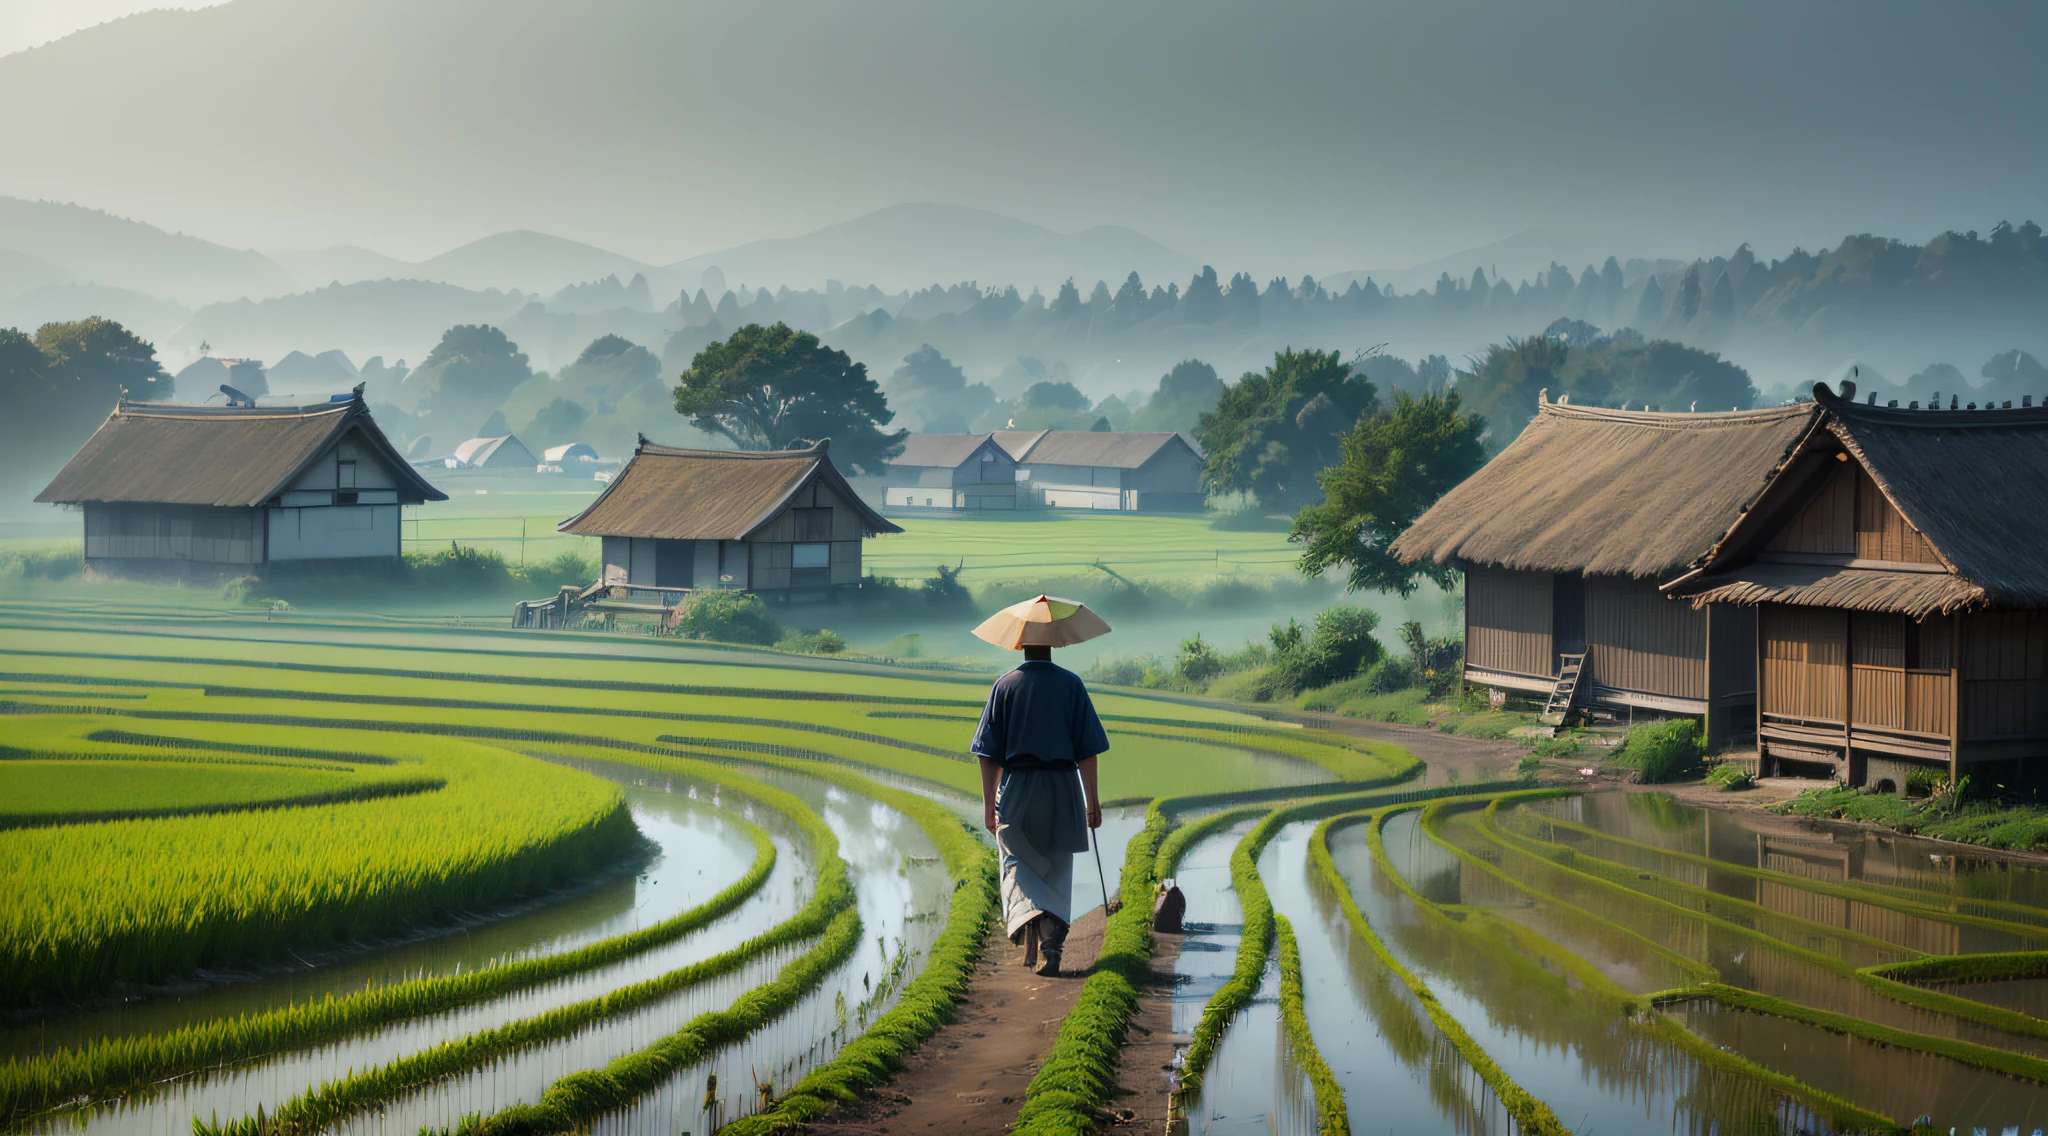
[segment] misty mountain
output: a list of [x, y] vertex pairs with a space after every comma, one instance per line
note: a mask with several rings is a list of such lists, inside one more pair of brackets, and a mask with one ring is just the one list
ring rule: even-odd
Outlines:
[[17, 327], [31, 333], [44, 323], [70, 321], [96, 315], [115, 320], [143, 338], [159, 343], [176, 332], [186, 321], [192, 310], [182, 305], [133, 290], [97, 284], [60, 283], [48, 285], [0, 299], [0, 328]]
[[222, 355], [276, 359], [305, 346], [340, 344], [358, 357], [371, 355], [418, 359], [454, 324], [503, 323], [531, 300], [523, 293], [465, 289], [442, 283], [413, 280], [380, 280], [343, 284], [257, 301], [241, 300], [202, 306], [166, 345], [190, 350], [205, 342]]
[[31, 256], [64, 270], [72, 278], [193, 304], [240, 297], [263, 298], [291, 290], [292, 278], [283, 267], [258, 252], [230, 247], [76, 205], [0, 197], [0, 247]]
[[1330, 274], [1318, 280], [1327, 291], [1342, 292], [1355, 281], [1362, 284], [1369, 279], [1382, 287], [1391, 285], [1399, 292], [1405, 293], [1430, 288], [1445, 274], [1456, 280], [1468, 280], [1476, 269], [1484, 269], [1489, 277], [1502, 276], [1511, 280], [1536, 277], [1554, 263], [1576, 263], [1592, 255], [1585, 241], [1568, 239], [1548, 229], [1531, 228], [1494, 242], [1489, 242], [1403, 268], [1362, 269]]
[[0, 248], [0, 297], [11, 297], [30, 290], [50, 285], [70, 283], [76, 278], [69, 271], [45, 259], [10, 249]]
[[554, 235], [518, 229], [482, 238], [407, 267], [404, 276], [451, 284], [470, 289], [509, 288], [527, 292], [545, 293], [614, 275], [625, 281], [637, 274], [652, 273], [653, 267], [615, 253]]
[[705, 272], [716, 267], [728, 288], [823, 288], [828, 280], [875, 285], [890, 291], [918, 289], [936, 283], [975, 280], [990, 286], [1014, 285], [1026, 293], [1036, 286], [1049, 295], [1070, 276], [1084, 289], [1099, 279], [1115, 284], [1133, 270], [1148, 278], [1179, 280], [1200, 267], [1187, 256], [1131, 229], [1104, 225], [1069, 234], [980, 209], [940, 204], [908, 204], [886, 208], [794, 238], [758, 241], [668, 265], [663, 280], [690, 291], [704, 285]]
[[351, 283], [364, 280], [413, 278], [417, 276], [417, 267], [398, 258], [354, 245], [337, 245], [315, 250], [275, 251], [268, 254], [291, 274], [301, 289], [315, 288], [331, 283]]

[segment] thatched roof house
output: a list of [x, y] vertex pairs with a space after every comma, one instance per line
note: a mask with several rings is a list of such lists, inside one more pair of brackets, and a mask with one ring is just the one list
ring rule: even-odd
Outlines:
[[2028, 407], [1954, 411], [1886, 408], [1858, 403], [1815, 387], [1815, 418], [1756, 501], [1709, 550], [1698, 571], [1666, 587], [1700, 605], [1742, 605], [1758, 613], [1762, 663], [1758, 728], [1764, 756], [1774, 762], [1827, 762], [1849, 784], [1888, 782], [1901, 791], [1914, 767], [1936, 766], [1951, 776], [1984, 762], [2000, 763], [2001, 781], [2032, 774], [2026, 765], [2048, 754], [2048, 438], [2048, 408]]
[[869, 536], [903, 531], [860, 500], [830, 459], [826, 443], [794, 451], [702, 451], [658, 446], [642, 438], [632, 458], [587, 509], [557, 525], [563, 533], [602, 537], [604, 582], [668, 588], [730, 588], [779, 593], [858, 584], [862, 576], [862, 541]]
[[[1576, 703], [1706, 715], [1714, 739], [1741, 732], [1754, 720], [1754, 617], [1745, 610], [1696, 609], [1672, 601], [1657, 589], [1703, 557], [1761, 493], [1768, 477], [1807, 433], [1817, 411], [1809, 405], [1724, 413], [1653, 413], [1578, 407], [1542, 400], [1532, 424], [1482, 470], [1444, 496], [1398, 539], [1392, 550], [1403, 560], [1455, 565], [1465, 572], [1467, 677], [1478, 684], [1548, 696], [1570, 677]], [[1584, 670], [1567, 677], [1568, 666], [1581, 655]]]
[[372, 419], [358, 387], [356, 394], [303, 407], [233, 407], [123, 401], [36, 500], [79, 506], [84, 511], [85, 559], [88, 568], [144, 575], [187, 574], [192, 567], [229, 569], [292, 560], [395, 559], [400, 555], [400, 507], [447, 498], [403, 459]]

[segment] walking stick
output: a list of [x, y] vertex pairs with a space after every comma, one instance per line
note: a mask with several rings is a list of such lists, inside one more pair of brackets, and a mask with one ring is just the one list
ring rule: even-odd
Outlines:
[[1106, 916], [1114, 915], [1123, 907], [1120, 895], [1113, 895], [1107, 887], [1101, 859], [1097, 831], [1090, 829], [1090, 842], [1098, 867], [1098, 879], [1103, 889], [1105, 912]]

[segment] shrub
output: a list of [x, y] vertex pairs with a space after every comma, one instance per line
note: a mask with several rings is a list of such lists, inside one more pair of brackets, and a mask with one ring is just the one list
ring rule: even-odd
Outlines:
[[1642, 783], [1666, 783], [1691, 777], [1697, 772], [1704, 754], [1699, 720], [1690, 718], [1677, 718], [1661, 722], [1636, 726], [1629, 733], [1612, 759], [1613, 764], [1634, 770]]
[[1731, 763], [1724, 763], [1716, 766], [1709, 771], [1705, 779], [1707, 783], [1716, 785], [1723, 791], [1735, 791], [1755, 788], [1755, 778], [1744, 769]]
[[1525, 780], [1532, 779], [1542, 770], [1543, 758], [1537, 754], [1532, 752], [1519, 760], [1515, 767], [1516, 773]]
[[1174, 663], [1175, 675], [1200, 689], [1225, 669], [1222, 661], [1197, 633], [1193, 638], [1183, 641], [1180, 646], [1180, 652]]
[[1581, 752], [1583, 746], [1578, 738], [1568, 735], [1560, 735], [1538, 740], [1532, 748], [1532, 755], [1540, 760], [1570, 758]]
[[1312, 631], [1305, 635], [1296, 622], [1275, 626], [1270, 636], [1273, 647], [1273, 693], [1286, 696], [1353, 677], [1383, 657], [1384, 650], [1371, 633], [1377, 626], [1377, 616], [1364, 608], [1332, 606], [1317, 615]]
[[973, 599], [967, 587], [959, 579], [962, 568], [937, 565], [934, 574], [923, 582], [927, 600], [934, 606], [955, 609], [973, 607]]
[[1946, 781], [1945, 772], [1929, 769], [1915, 769], [1908, 774], [1906, 785], [1907, 796], [1911, 798], [1930, 798]]
[[837, 654], [845, 651], [847, 646], [843, 637], [829, 629], [807, 631], [792, 631], [785, 633], [775, 646], [781, 650], [810, 654]]
[[77, 576], [82, 572], [82, 545], [69, 544], [51, 548], [34, 548], [0, 552], [0, 582], [12, 582], [27, 579], [65, 579]]
[[501, 553], [452, 542], [447, 550], [428, 553], [407, 553], [404, 560], [413, 582], [423, 586], [467, 591], [484, 590], [506, 590], [514, 578]]
[[773, 645], [782, 638], [783, 630], [769, 612], [765, 603], [759, 596], [730, 590], [717, 590], [695, 594], [678, 619], [677, 628], [687, 638], [751, 645]]
[[1418, 686], [1418, 673], [1411, 659], [1398, 656], [1389, 656], [1373, 664], [1362, 677], [1364, 688], [1360, 693], [1377, 694], [1388, 694]]
[[539, 591], [553, 592], [566, 585], [584, 586], [597, 579], [598, 566], [575, 551], [563, 551], [551, 559], [511, 568], [510, 573], [522, 582]]

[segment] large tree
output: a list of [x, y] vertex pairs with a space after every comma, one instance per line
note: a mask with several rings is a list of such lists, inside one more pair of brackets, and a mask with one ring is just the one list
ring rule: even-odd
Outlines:
[[1289, 349], [1279, 352], [1264, 373], [1248, 373], [1225, 391], [1214, 410], [1201, 416], [1195, 432], [1207, 456], [1203, 479], [1213, 490], [1250, 492], [1266, 507], [1290, 511], [1314, 501], [1319, 493], [1315, 475], [1338, 460], [1340, 436], [1377, 402], [1375, 386], [1335, 352]]
[[1203, 415], [1215, 409], [1227, 388], [1210, 364], [1196, 359], [1188, 359], [1176, 364], [1168, 373], [1162, 376], [1155, 391], [1132, 415], [1132, 428], [1146, 430], [1192, 430]]
[[89, 437], [121, 398], [141, 399], [168, 398], [171, 384], [156, 359], [153, 346], [114, 321], [96, 317], [82, 320], [44, 324], [33, 337], [14, 328], [0, 329], [0, 491], [32, 494], [40, 485], [30, 483], [53, 472]]
[[83, 320], [42, 324], [35, 334], [35, 345], [50, 362], [56, 375], [73, 386], [69, 398], [104, 401], [102, 412], [111, 409], [113, 401], [122, 397], [144, 399], [169, 396], [168, 385], [158, 386], [168, 376], [156, 359], [154, 348], [114, 320], [92, 317]]
[[898, 408], [923, 431], [933, 433], [965, 433], [975, 419], [989, 409], [996, 401], [993, 391], [985, 384], [968, 382], [962, 370], [928, 343], [903, 358], [903, 364], [890, 377], [884, 388], [891, 405]]
[[676, 412], [691, 416], [698, 428], [725, 436], [742, 449], [789, 449], [831, 439], [834, 461], [843, 468], [878, 474], [886, 458], [900, 452], [908, 430], [882, 431], [895, 417], [877, 383], [844, 352], [825, 346], [815, 336], [779, 322], [770, 327], [750, 323], [698, 353], [674, 393]]
[[1388, 550], [1393, 540], [1446, 492], [1476, 471], [1485, 462], [1484, 419], [1462, 412], [1457, 392], [1412, 397], [1396, 391], [1391, 407], [1370, 411], [1341, 441], [1341, 461], [1319, 475], [1325, 499], [1297, 514], [1290, 539], [1304, 546], [1300, 569], [1313, 578], [1336, 566], [1347, 569], [1347, 587], [1411, 593], [1419, 575], [1449, 587], [1451, 569], [1433, 564], [1401, 564]]
[[406, 381], [425, 386], [421, 402], [427, 426], [445, 449], [474, 434], [515, 388], [534, 376], [527, 358], [500, 329], [486, 325], [457, 325], [448, 329], [430, 354]]

